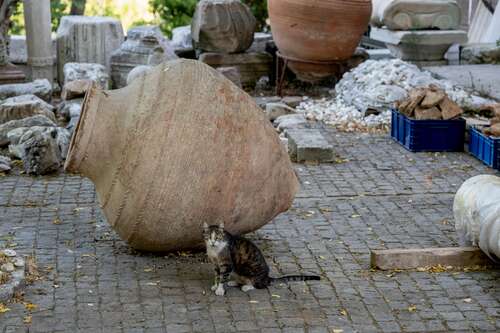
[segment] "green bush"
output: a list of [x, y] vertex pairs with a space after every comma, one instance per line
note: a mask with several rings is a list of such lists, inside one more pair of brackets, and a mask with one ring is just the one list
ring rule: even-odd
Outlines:
[[[160, 17], [161, 21], [160, 25], [165, 34], [170, 36], [173, 29], [176, 27], [190, 24], [198, 0], [150, 0], [150, 5], [154, 13]], [[267, 13], [267, 0], [243, 0], [252, 10], [258, 21], [258, 30], [264, 29], [266, 25]]]
[[[70, 0], [51, 0], [51, 6], [52, 29], [54, 32], [56, 31], [62, 16], [68, 15]], [[22, 1], [19, 1], [16, 8], [11, 18], [11, 25], [10, 34], [15, 35], [24, 35], [25, 33], [24, 17]]]

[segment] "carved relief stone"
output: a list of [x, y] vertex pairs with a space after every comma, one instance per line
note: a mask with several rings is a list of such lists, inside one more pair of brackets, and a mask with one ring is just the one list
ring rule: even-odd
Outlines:
[[456, 29], [460, 26], [461, 16], [461, 12], [460, 8], [455, 0], [373, 0], [373, 4], [372, 25], [379, 27], [385, 26], [390, 30], [416, 30], [429, 29], [452, 30]]

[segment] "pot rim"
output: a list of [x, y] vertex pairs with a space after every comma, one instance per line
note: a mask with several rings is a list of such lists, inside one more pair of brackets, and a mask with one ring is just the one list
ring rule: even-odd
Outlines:
[[[95, 118], [89, 119], [87, 112], [88, 107], [93, 98], [97, 93], [102, 91], [94, 81], [85, 94], [81, 110], [79, 119], [73, 133], [68, 150], [64, 167], [64, 170], [71, 173], [78, 173], [80, 165], [87, 156], [86, 149], [90, 136], [87, 136], [87, 140], [85, 142], [84, 139], [85, 131], [81, 130], [85, 125], [88, 120], [90, 126], [93, 127], [94, 119]], [[83, 151], [80, 149], [83, 148]]]

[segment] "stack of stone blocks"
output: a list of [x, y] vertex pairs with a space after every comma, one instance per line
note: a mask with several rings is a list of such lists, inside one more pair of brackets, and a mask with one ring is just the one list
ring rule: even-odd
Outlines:
[[467, 43], [467, 32], [459, 29], [463, 19], [460, 7], [456, 0], [373, 0], [374, 9], [371, 23], [372, 27], [370, 37], [385, 43], [393, 56], [422, 66], [447, 65], [449, 61], [445, 60], [445, 55], [452, 45]]
[[218, 69], [235, 83], [244, 87], [253, 87], [261, 77], [270, 75], [273, 67], [273, 57], [265, 51], [266, 42], [272, 38], [269, 34], [255, 33], [256, 27], [256, 20], [249, 7], [238, 0], [201, 0], [198, 4], [192, 21], [191, 30], [193, 45], [199, 54], [199, 60], [213, 67]]

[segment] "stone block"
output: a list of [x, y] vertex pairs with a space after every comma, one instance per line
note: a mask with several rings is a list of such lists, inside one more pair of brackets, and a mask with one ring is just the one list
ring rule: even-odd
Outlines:
[[9, 139], [13, 142], [9, 147], [9, 152], [16, 157], [22, 159], [24, 168], [27, 174], [42, 175], [56, 171], [60, 168], [68, 150], [70, 138], [70, 134], [66, 129], [58, 127], [41, 127], [36, 126], [28, 128], [23, 128], [15, 129], [20, 133], [16, 133], [15, 138], [12, 134], [13, 131], [9, 132]]
[[17, 120], [37, 115], [42, 115], [53, 121], [56, 121], [54, 113], [54, 107], [41, 99], [34, 95], [21, 95], [23, 96], [12, 97], [0, 102], [0, 124], [3, 124], [13, 120]]
[[[132, 69], [140, 65], [148, 65], [152, 56], [156, 52], [162, 54], [158, 55], [161, 58], [158, 63], [165, 60], [172, 60], [177, 58], [174, 52], [174, 49], [162, 33], [158, 26], [141, 26], [130, 29], [127, 34], [127, 40], [121, 44], [120, 48], [116, 50], [112, 53], [110, 62], [111, 70], [111, 79], [113, 88], [120, 88], [126, 86], [127, 76]], [[156, 51], [157, 47], [163, 52]]]
[[96, 63], [104, 66], [109, 73], [110, 67], [110, 58], [112, 53], [119, 48], [124, 40], [123, 28], [120, 21], [116, 19], [107, 17], [75, 16], [64, 16], [61, 20], [57, 33], [58, 78], [60, 83], [64, 82], [64, 68], [65, 64], [70, 62], [87, 63]]
[[492, 265], [493, 263], [479, 248], [473, 247], [454, 247], [450, 248], [436, 248], [414, 249], [405, 249], [371, 250], [371, 267], [383, 270], [404, 269], [412, 269], [436, 266], [439, 265], [444, 266], [463, 267]]
[[171, 43], [172, 47], [176, 50], [188, 50], [193, 49], [193, 46], [191, 32], [191, 26], [183, 26], [175, 28], [172, 31], [172, 38]]
[[44, 78], [40, 80], [36, 80], [32, 82], [26, 83], [22, 83], [8, 84], [0, 85], [0, 100], [2, 100], [10, 97], [14, 97], [24, 95], [34, 95], [44, 100], [45, 101], [50, 102], [52, 95], [52, 86], [50, 82]]
[[304, 115], [299, 113], [300, 114], [291, 114], [279, 116], [279, 117], [275, 119], [274, 124], [280, 132], [298, 128], [306, 128], [309, 126], [310, 122], [306, 119]]
[[270, 33], [256, 32], [254, 35], [254, 39], [252, 44], [250, 48], [249, 47], [248, 52], [266, 52], [268, 42], [272, 42], [273, 40], [272, 34]]
[[256, 82], [263, 76], [271, 76], [273, 69], [273, 60], [271, 55], [265, 52], [251, 52], [249, 53], [232, 54], [214, 53], [202, 53], [199, 58], [199, 60], [215, 68], [222, 67], [237, 67], [240, 72], [242, 85], [245, 87], [250, 86], [255, 86]]
[[270, 121], [273, 121], [279, 117], [284, 115], [293, 114], [295, 113], [295, 109], [294, 109], [283, 103], [267, 103], [265, 107], [265, 111]]
[[0, 172], [7, 172], [11, 170], [11, 160], [10, 158], [6, 156], [0, 155]]
[[64, 85], [61, 95], [61, 99], [65, 101], [77, 98], [83, 97], [88, 89], [90, 89], [92, 82], [91, 80], [86, 79], [80, 80], [81, 79], [78, 80], [70, 81]]
[[461, 22], [461, 12], [460, 8], [455, 0], [374, 0], [373, 5], [372, 24], [380, 27], [385, 26], [391, 30], [408, 30], [429, 29], [452, 30], [457, 29]]
[[109, 76], [106, 69], [103, 65], [94, 63], [68, 63], [64, 65], [63, 74], [64, 72], [64, 86], [70, 82], [78, 80], [90, 80], [95, 82], [103, 89], [108, 89], [109, 85]]
[[[26, 36], [22, 35], [12, 35], [9, 46], [9, 59], [12, 63], [17, 65], [22, 64], [27, 64], [28, 60]], [[52, 53], [55, 59], [57, 53], [57, 47], [56, 40], [54, 37], [52, 40]]]
[[47, 117], [43, 115], [36, 115], [34, 116], [16, 120], [12, 120], [0, 125], [0, 148], [7, 145], [11, 142], [8, 138], [8, 133], [13, 130], [17, 128], [23, 127], [42, 126], [52, 127], [56, 126], [55, 122]]
[[209, 52], [235, 53], [244, 52], [252, 45], [256, 24], [256, 20], [250, 8], [245, 4], [238, 0], [201, 0], [198, 3], [194, 14], [191, 27], [193, 43], [195, 48]]
[[288, 139], [288, 147], [291, 160], [297, 162], [332, 162], [334, 159], [333, 147], [321, 133], [319, 129], [297, 129], [293, 130], [287, 130], [286, 135]]
[[393, 56], [402, 60], [417, 61], [430, 61], [443, 60], [445, 54], [452, 44], [461, 44], [467, 42], [467, 32], [458, 30], [431, 30], [409, 31], [392, 31], [385, 28], [372, 28], [370, 37], [385, 43]]

